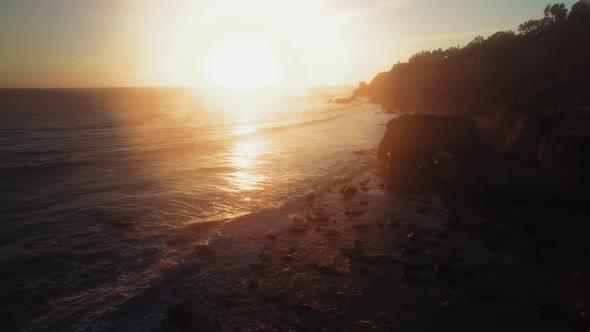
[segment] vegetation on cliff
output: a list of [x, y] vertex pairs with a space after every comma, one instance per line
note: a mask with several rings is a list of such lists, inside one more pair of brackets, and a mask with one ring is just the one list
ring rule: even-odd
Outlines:
[[423, 111], [497, 116], [504, 119], [513, 119], [519, 116], [566, 107], [587, 106], [590, 102], [590, 0], [580, 0], [569, 9], [563, 4], [548, 5], [545, 9], [543, 18], [522, 23], [516, 33], [512, 31], [500, 31], [486, 38], [478, 36], [466, 46], [420, 52], [411, 57], [408, 62], [395, 64], [390, 71], [378, 74], [369, 84], [361, 83], [355, 91], [355, 96], [368, 96], [374, 101], [381, 103], [386, 111]]

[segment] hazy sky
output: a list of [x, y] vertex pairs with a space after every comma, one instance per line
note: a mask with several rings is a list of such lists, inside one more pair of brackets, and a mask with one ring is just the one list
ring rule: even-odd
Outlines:
[[[283, 83], [320, 85], [327, 84], [355, 84], [361, 80], [370, 80], [377, 72], [388, 70], [397, 60], [406, 61], [411, 54], [424, 49], [446, 48], [453, 45], [465, 44], [478, 35], [487, 36], [498, 30], [516, 30], [519, 23], [532, 18], [540, 18], [547, 1], [541, 0], [302, 0], [291, 1], [271, 0], [197, 0], [1, 0], [0, 5], [0, 87], [15, 87], [190, 85], [208, 84], [216, 80], [228, 79], [231, 73], [211, 71], [211, 66], [222, 66], [225, 60], [231, 70], [243, 67], [242, 75], [254, 75], [258, 63], [250, 63], [247, 57], [261, 55], [272, 60], [273, 68], [264, 68], [269, 79], [279, 75]], [[245, 60], [238, 60], [232, 53], [246, 52]], [[575, 0], [564, 1], [570, 8]]]

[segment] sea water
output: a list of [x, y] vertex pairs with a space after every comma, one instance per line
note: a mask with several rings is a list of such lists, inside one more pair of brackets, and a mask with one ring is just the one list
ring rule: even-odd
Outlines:
[[161, 278], [161, 273], [152, 272], [169, 262], [183, 260], [187, 229], [191, 231], [191, 242], [206, 241], [210, 233], [206, 225], [232, 221], [249, 215], [264, 219], [270, 209], [280, 215], [282, 207], [375, 165], [373, 157], [363, 152], [376, 147], [384, 132], [384, 125], [392, 116], [381, 112], [379, 106], [363, 100], [354, 100], [349, 103], [332, 103], [332, 99], [349, 96], [351, 87], [311, 88], [266, 98], [266, 94], [208, 94], [190, 89], [160, 88], [96, 89], [0, 90], [0, 312], [17, 328], [81, 329]]

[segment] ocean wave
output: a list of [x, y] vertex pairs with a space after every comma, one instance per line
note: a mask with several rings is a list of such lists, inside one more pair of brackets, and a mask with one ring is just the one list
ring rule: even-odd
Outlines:
[[93, 161], [87, 160], [66, 160], [56, 159], [32, 164], [10, 163], [0, 164], [0, 179], [10, 175], [23, 174], [35, 174], [38, 172], [47, 172], [54, 171], [67, 172], [73, 169], [87, 166], [93, 164]]
[[322, 124], [334, 121], [347, 115], [351, 112], [357, 110], [356, 106], [360, 105], [345, 105], [347, 106], [335, 107], [320, 112], [318, 118], [299, 121], [294, 121], [286, 123], [278, 122], [266, 126], [254, 127], [254, 130], [243, 133], [239, 133], [232, 135], [240, 137], [245, 136], [250, 136], [263, 133], [271, 133], [280, 132], [292, 129]]

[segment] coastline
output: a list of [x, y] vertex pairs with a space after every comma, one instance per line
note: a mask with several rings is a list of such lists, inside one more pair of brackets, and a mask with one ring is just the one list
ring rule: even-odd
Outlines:
[[[463, 215], [445, 206], [435, 194], [413, 194], [393, 193], [385, 189], [377, 168], [372, 168], [317, 193], [309, 194], [292, 208], [292, 214], [257, 220], [241, 220], [220, 224], [213, 232], [212, 241], [194, 246], [194, 253], [166, 270], [161, 281], [108, 316], [104, 323], [110, 328], [126, 330], [133, 329], [179, 330], [302, 331], [312, 330], [383, 331], [400, 330], [409, 331], [442, 330], [518, 331], [534, 328], [545, 330], [552, 324], [568, 327], [582, 326], [576, 311], [587, 293], [580, 286], [570, 282], [567, 290], [546, 289], [547, 285], [562, 282], [563, 277], [524, 259], [515, 249], [523, 238], [504, 225], [473, 215]], [[357, 187], [358, 192], [346, 198], [339, 190], [346, 185]]]

